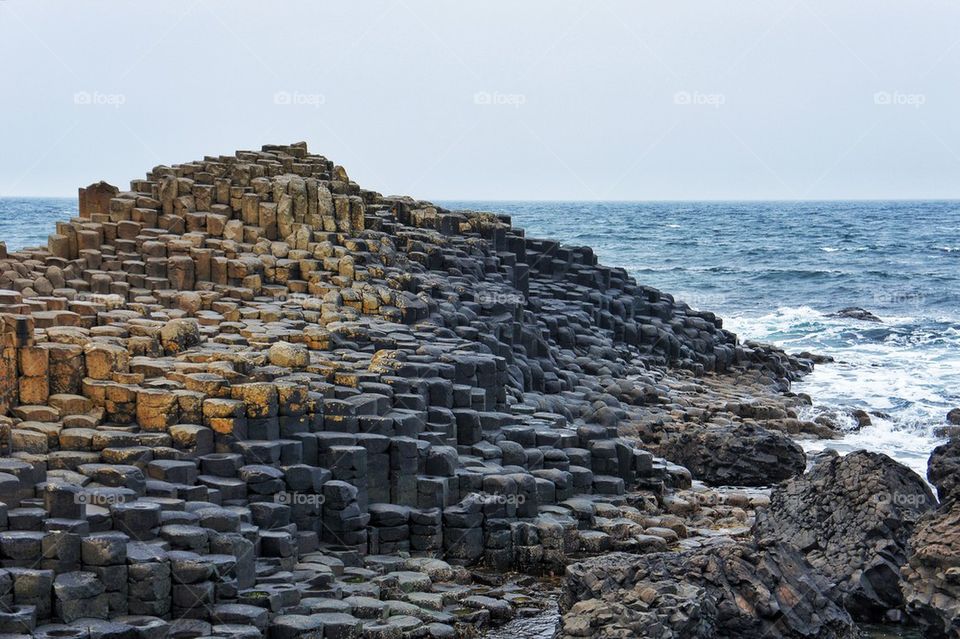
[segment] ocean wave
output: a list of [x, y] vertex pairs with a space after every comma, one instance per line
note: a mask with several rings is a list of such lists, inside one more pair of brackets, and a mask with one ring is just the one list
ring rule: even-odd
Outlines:
[[940, 444], [943, 440], [915, 432], [891, 430], [881, 426], [870, 426], [855, 432], [845, 434], [842, 439], [824, 440], [804, 440], [800, 442], [805, 451], [810, 455], [829, 449], [835, 450], [843, 454], [857, 450], [865, 450], [883, 453], [895, 459], [908, 467], [925, 481], [927, 466], [928, 452]]
[[819, 323], [826, 317], [824, 313], [809, 306], [779, 307], [776, 311], [759, 316], [741, 315], [735, 315], [725, 318], [725, 326], [743, 339], [750, 339], [764, 341], [781, 338], [786, 334], [800, 332], [805, 334], [817, 328]]
[[845, 247], [847, 248], [833, 247], [828, 246], [826, 247], [820, 247], [820, 250], [827, 253], [848, 252], [863, 252], [872, 250], [871, 247], [863, 246]]
[[770, 269], [753, 272], [752, 279], [763, 281], [771, 281], [780, 282], [790, 280], [801, 280], [830, 279], [841, 278], [849, 274], [839, 269], [815, 269], [787, 268], [785, 269]]

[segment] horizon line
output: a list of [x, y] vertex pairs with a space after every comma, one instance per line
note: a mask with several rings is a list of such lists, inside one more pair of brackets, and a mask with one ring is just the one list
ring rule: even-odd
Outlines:
[[[519, 203], [610, 203], [633, 204], [656, 203], [805, 203], [828, 202], [960, 202], [960, 196], [948, 197], [847, 197], [825, 198], [664, 198], [638, 199], [598, 199], [500, 198], [493, 198], [473, 197], [444, 197], [421, 200], [431, 202], [474, 202], [500, 204]], [[14, 195], [0, 194], [0, 199], [50, 199], [78, 201], [78, 195]]]
[[623, 203], [627, 204], [636, 203], [741, 203], [746, 202], [765, 203], [802, 203], [825, 202], [960, 202], [960, 195], [951, 197], [914, 197], [876, 198], [854, 197], [822, 198], [677, 198], [625, 199], [496, 199], [474, 198], [437, 198], [433, 200], [425, 200], [432, 202], [471, 202], [494, 203]]

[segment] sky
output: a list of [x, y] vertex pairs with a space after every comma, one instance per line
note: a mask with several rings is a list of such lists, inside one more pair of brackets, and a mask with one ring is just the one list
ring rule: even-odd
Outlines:
[[960, 140], [960, 2], [950, 1], [748, 0], [705, 1], [569, 0], [370, 0], [334, 3], [323, 0], [190, 0], [169, 2], [0, 0], [0, 195], [75, 195], [77, 187], [104, 179], [123, 188], [150, 168], [277, 143], [300, 141], [343, 166], [361, 186], [387, 194], [409, 194], [422, 199], [545, 200], [959, 198]]

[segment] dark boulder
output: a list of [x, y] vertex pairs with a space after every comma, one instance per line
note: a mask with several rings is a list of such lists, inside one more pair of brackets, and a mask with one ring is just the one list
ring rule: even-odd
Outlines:
[[797, 546], [813, 567], [832, 582], [831, 597], [840, 603], [857, 619], [876, 620], [896, 618], [904, 603], [899, 586], [900, 568], [906, 562], [908, 541], [918, 520], [935, 507], [936, 501], [927, 484], [914, 472], [883, 454], [859, 451], [841, 457], [833, 450], [815, 457], [813, 468], [806, 474], [783, 484], [773, 491], [769, 507], [758, 511], [754, 532], [758, 539], [772, 539]]
[[872, 425], [872, 420], [868, 412], [862, 409], [855, 409], [850, 413], [856, 424], [856, 430]]
[[796, 549], [784, 544], [730, 543], [685, 552], [638, 555], [615, 553], [568, 566], [561, 603], [563, 612], [561, 638], [582, 637], [609, 638], [646, 636], [666, 639], [728, 637], [766, 639], [811, 637], [832, 638], [856, 637], [857, 633], [848, 614], [825, 595], [829, 584], [816, 574]]
[[883, 322], [880, 318], [865, 309], [858, 307], [846, 307], [832, 314], [831, 317], [846, 318], [872, 322]]
[[712, 485], [768, 486], [802, 473], [806, 464], [805, 454], [801, 447], [785, 434], [750, 424], [720, 425], [698, 425], [690, 424], [680, 431], [672, 434], [659, 446], [658, 454], [689, 469], [693, 477]]
[[803, 351], [796, 354], [797, 358], [808, 360], [815, 364], [823, 364], [836, 362], [832, 356], [813, 353], [807, 351]]

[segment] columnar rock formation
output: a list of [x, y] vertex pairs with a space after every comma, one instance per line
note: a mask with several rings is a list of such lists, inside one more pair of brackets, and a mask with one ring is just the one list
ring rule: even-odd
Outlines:
[[[340, 167], [295, 143], [155, 168], [124, 192], [104, 182], [79, 190], [79, 217], [59, 223], [47, 246], [0, 255], [2, 334], [0, 413], [4, 457], [0, 461], [0, 632], [33, 632], [38, 636], [80, 636], [56, 623], [96, 629], [97, 636], [404, 636], [449, 636], [458, 622], [505, 618], [524, 605], [507, 589], [478, 596], [461, 565], [560, 571], [572, 553], [617, 547], [612, 530], [595, 532], [598, 504], [623, 504], [625, 491], [646, 491], [653, 515], [664, 510], [664, 490], [690, 485], [687, 472], [649, 453], [617, 431], [638, 406], [667, 402], [662, 371], [669, 367], [695, 375], [736, 370], [782, 388], [805, 365], [770, 349], [740, 345], [716, 318], [633, 281], [623, 270], [601, 266], [590, 249], [525, 237], [505, 216], [451, 211], [407, 197], [387, 197], [357, 187]], [[765, 458], [786, 449], [785, 467], [797, 467], [796, 449], [763, 441]], [[662, 536], [643, 541], [664, 549], [674, 532], [647, 521]]]

